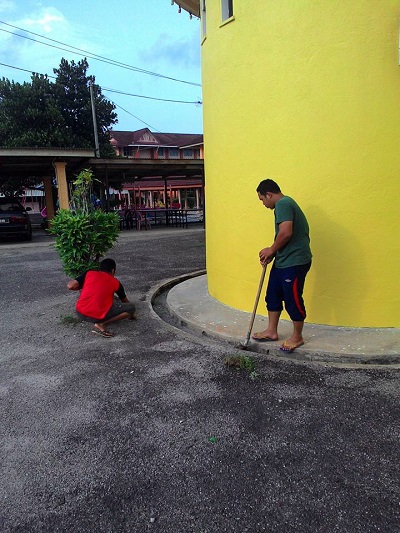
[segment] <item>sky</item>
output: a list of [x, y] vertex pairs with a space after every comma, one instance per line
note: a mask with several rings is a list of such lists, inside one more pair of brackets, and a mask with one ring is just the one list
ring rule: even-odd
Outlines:
[[[174, 133], [202, 133], [201, 79], [200, 58], [200, 21], [183, 10], [179, 14], [177, 5], [172, 6], [170, 0], [0, 0], [0, 76], [19, 83], [30, 82], [32, 72], [54, 76], [53, 68], [58, 68], [62, 58], [77, 62], [86, 56], [89, 64], [88, 74], [95, 76], [96, 83], [102, 87], [102, 94], [117, 106], [118, 123], [113, 126], [114, 130], [132, 131], [146, 127], [155, 132]], [[191, 103], [176, 103], [143, 98], [143, 96], [159, 99], [176, 100]], [[123, 63], [132, 68], [123, 68], [109, 62]], [[139, 72], [135, 69], [148, 71], [158, 76]], [[99, 60], [98, 56], [106, 58], [107, 62]], [[174, 81], [160, 76], [165, 76], [179, 81]], [[141, 97], [124, 95], [119, 92]]]

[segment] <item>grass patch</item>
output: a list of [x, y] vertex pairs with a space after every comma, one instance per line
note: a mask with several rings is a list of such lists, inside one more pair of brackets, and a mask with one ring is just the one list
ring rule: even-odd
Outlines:
[[246, 370], [249, 374], [250, 379], [255, 379], [258, 377], [258, 373], [256, 372], [254, 360], [250, 357], [246, 355], [234, 355], [236, 356], [227, 357], [225, 360], [225, 365], [231, 368], [235, 368], [238, 370]]
[[63, 325], [70, 325], [74, 326], [80, 323], [80, 319], [78, 317], [71, 315], [65, 315], [67, 316], [62, 316], [60, 319], [60, 323]]

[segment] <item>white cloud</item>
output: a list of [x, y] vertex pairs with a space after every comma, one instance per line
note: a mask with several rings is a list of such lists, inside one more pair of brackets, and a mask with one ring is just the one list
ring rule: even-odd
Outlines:
[[10, 25], [0, 25], [0, 48], [0, 62], [17, 67], [0, 73], [6, 77], [20, 82], [30, 80], [29, 72], [36, 72], [53, 76], [53, 69], [58, 67], [62, 58], [78, 61], [85, 56], [84, 52], [75, 51], [71, 52], [67, 51], [69, 44], [84, 50], [95, 50], [95, 45], [87, 41], [87, 33], [77, 25], [71, 24], [61, 11], [53, 7], [46, 7], [33, 12], [23, 14], [20, 18], [8, 21]]
[[61, 30], [65, 30], [68, 26], [68, 22], [62, 13], [53, 7], [48, 7], [43, 9], [38, 13], [22, 19], [19, 24], [19, 25], [28, 30], [34, 31], [37, 33], [57, 33]]
[[53, 8], [46, 8], [35, 18], [30, 18], [22, 20], [21, 24], [22, 23], [26, 29], [35, 29], [42, 33], [50, 33], [60, 26], [60, 24], [65, 27], [66, 23], [66, 19], [57, 9]]

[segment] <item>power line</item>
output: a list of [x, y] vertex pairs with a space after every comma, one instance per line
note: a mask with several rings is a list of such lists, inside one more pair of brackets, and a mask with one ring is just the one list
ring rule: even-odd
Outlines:
[[[178, 103], [184, 103], [201, 104], [201, 102], [187, 102], [155, 98], [144, 96], [131, 94], [111, 89], [106, 88], [102, 88], [102, 90], [110, 92], [118, 93], [124, 95], [132, 96], [141, 98], [145, 98], [164, 101]], [[116, 107], [122, 110], [144, 124], [154, 131], [161, 133], [161, 131], [141, 119], [112, 100], [110, 100]], [[9, 65], [0, 62], [0, 66], [4, 66], [32, 74], [32, 71]], [[50, 78], [56, 79], [56, 77], [45, 74], [35, 73]]]
[[152, 126], [135, 115], [122, 107], [122, 106], [119, 105], [114, 101], [111, 102], [118, 108], [122, 110], [133, 117], [141, 122], [147, 126], [153, 131], [160, 133], [162, 132], [156, 128], [153, 126]]
[[[191, 104], [200, 105], [203, 103], [200, 101], [187, 101], [161, 98], [135, 94], [129, 93], [114, 89], [103, 87], [99, 86], [103, 91], [108, 92], [134, 97], [166, 102], [172, 103]], [[56, 77], [47, 74], [43, 74], [31, 71], [14, 66], [8, 65], [9, 64], [0, 63], [0, 65], [18, 70], [25, 72], [39, 74], [48, 78], [57, 79]]]
[[67, 49], [37, 40], [27, 36], [22, 35], [0, 28], [0, 31], [2, 31], [18, 37], [26, 39], [54, 48], [69, 52], [73, 52], [75, 50], [83, 53], [92, 59], [112, 65], [134, 71], [140, 73], [162, 78], [177, 82], [191, 85], [201, 87], [201, 84], [178, 79], [157, 73], [136, 67], [101, 56], [81, 49], [73, 46], [30, 31], [10, 24], [0, 20], [0, 23], [13, 28], [55, 43], [69, 47]]
[[30, 73], [31, 74], [39, 74], [43, 76], [48, 76], [46, 77], [50, 78], [56, 79], [56, 77], [45, 74], [36, 73], [31, 70], [29, 70], [14, 66], [2, 63], [0, 63], [1, 66], [3, 66], [17, 70]]
[[166, 102], [180, 103], [185, 104], [191, 104], [200, 105], [203, 103], [200, 101], [188, 101], [176, 100], [159, 98], [133, 94], [121, 91], [103, 87], [102, 88], [103, 91], [108, 92], [135, 97], [137, 97], [154, 100]]

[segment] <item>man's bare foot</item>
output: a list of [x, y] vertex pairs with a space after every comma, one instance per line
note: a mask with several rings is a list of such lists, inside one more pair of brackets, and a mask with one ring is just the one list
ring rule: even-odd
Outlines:
[[260, 342], [270, 342], [277, 341], [279, 336], [275, 333], [270, 333], [268, 329], [264, 331], [255, 333], [252, 335], [252, 339], [257, 341]]

